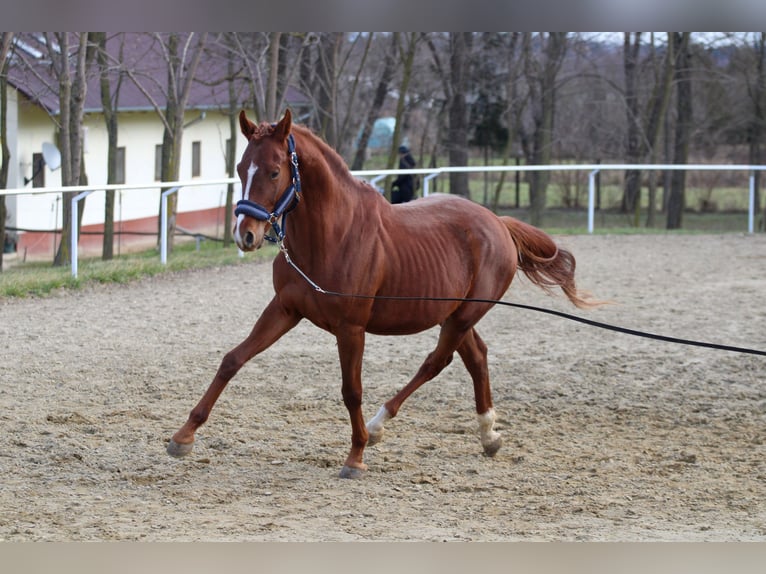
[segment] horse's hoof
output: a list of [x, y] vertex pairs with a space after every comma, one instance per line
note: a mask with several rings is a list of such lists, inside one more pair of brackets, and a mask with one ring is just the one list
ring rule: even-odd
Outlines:
[[501, 437], [498, 437], [489, 443], [485, 443], [481, 446], [483, 446], [485, 456], [490, 457], [494, 457], [495, 455], [501, 447], [503, 442]]
[[349, 479], [360, 479], [364, 477], [365, 471], [364, 469], [356, 468], [355, 467], [343, 466], [339, 474], [340, 478]]
[[184, 457], [192, 452], [194, 443], [182, 444], [178, 443], [171, 439], [167, 447], [167, 453], [171, 456], [178, 458]]
[[382, 441], [383, 435], [383, 431], [380, 432], [375, 434], [369, 433], [368, 436], [368, 440], [366, 446], [373, 446], [377, 444]]

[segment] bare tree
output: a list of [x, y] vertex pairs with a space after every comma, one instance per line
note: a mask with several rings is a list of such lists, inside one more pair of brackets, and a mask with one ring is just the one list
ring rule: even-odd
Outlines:
[[[559, 31], [534, 36], [530, 33], [525, 33], [522, 41], [522, 53], [524, 74], [529, 94], [529, 104], [531, 108], [531, 126], [527, 127], [520, 123], [520, 140], [528, 165], [544, 165], [550, 163], [552, 155], [553, 132], [557, 97], [557, 79], [567, 48], [567, 34]], [[533, 225], [541, 226], [546, 202], [546, 192], [550, 173], [543, 171], [532, 171], [529, 176], [531, 221]], [[540, 50], [534, 50], [533, 44], [536, 40], [540, 45]]]
[[[404, 110], [412, 74], [414, 59], [420, 37], [419, 33], [410, 32], [403, 35], [406, 41], [406, 47], [400, 47], [400, 56], [402, 63], [402, 76], [398, 91], [398, 96], [395, 117], [395, 126], [387, 163], [387, 169], [393, 169], [396, 165], [396, 161], [398, 157], [398, 148], [401, 142], [402, 134], [402, 127], [404, 123]], [[385, 194], [387, 199], [391, 202], [391, 189], [387, 182], [385, 186]]]
[[[766, 32], [761, 32], [756, 34], [750, 46], [750, 52], [752, 64], [752, 71], [746, 74], [746, 84], [748, 98], [751, 104], [751, 113], [747, 128], [748, 158], [750, 165], [760, 165], [764, 162], [762, 148], [766, 134]], [[756, 206], [760, 204], [760, 186], [763, 172], [754, 171], [755, 183], [755, 196]], [[766, 205], [759, 225], [762, 231], [766, 231]]]
[[[670, 37], [661, 63], [657, 63], [658, 59], [652, 32], [647, 62], [642, 61], [640, 56], [643, 44], [641, 32], [624, 34], [623, 57], [625, 82], [626, 134], [625, 163], [639, 164], [648, 159], [651, 164], [656, 158], [656, 149], [663, 117], [669, 101], [672, 88], [672, 79], [674, 46]], [[638, 168], [625, 171], [623, 200], [621, 206], [623, 213], [634, 214], [633, 226], [639, 226], [640, 196], [642, 173]], [[653, 172], [650, 174], [649, 207], [647, 225], [654, 225], [654, 206], [656, 198], [656, 184]], [[640, 89], [648, 84], [650, 93], [643, 107]], [[641, 73], [645, 63], [650, 67], [649, 73]]]
[[[450, 33], [450, 89], [448, 101], [449, 119], [449, 126], [447, 144], [449, 164], [453, 166], [462, 166], [468, 164], [468, 117], [466, 101], [466, 97], [469, 87], [469, 61], [473, 37], [472, 33], [464, 32]], [[468, 174], [464, 172], [450, 173], [450, 193], [469, 197]]]
[[[227, 140], [226, 159], [226, 165], [227, 177], [232, 178], [236, 176], [236, 140], [239, 132], [237, 118], [239, 102], [237, 96], [234, 79], [236, 74], [235, 50], [228, 50], [227, 57], [228, 95], [229, 107], [228, 112], [229, 136]], [[233, 241], [232, 234], [233, 224], [232, 220], [233, 214], [233, 204], [234, 184], [228, 183], [225, 204], [223, 246], [228, 247]], [[235, 33], [227, 33], [225, 37], [228, 44], [233, 47], [236, 43]]]
[[[112, 76], [122, 60], [124, 42], [121, 40], [116, 62], [111, 60], [107, 47], [107, 34], [103, 32], [93, 33], [93, 41], [99, 47], [96, 59], [99, 72], [99, 80], [102, 110], [106, 127], [108, 144], [107, 153], [107, 184], [122, 183], [118, 179], [117, 161], [118, 149], [118, 121], [119, 97], [123, 76], [120, 72], [117, 77], [116, 83], [112, 84]], [[104, 219], [104, 230], [102, 250], [102, 260], [111, 260], [114, 255], [114, 222], [115, 190], [108, 190], [105, 194]]]
[[280, 51], [282, 32], [273, 32], [269, 34], [269, 57], [268, 76], [265, 111], [266, 117], [276, 120], [279, 112], [277, 109], [277, 96], [278, 80], [280, 68], [279, 64], [280, 60]]
[[[688, 164], [689, 147], [692, 129], [693, 109], [691, 74], [691, 67], [690, 32], [674, 32], [672, 36], [673, 47], [676, 57], [676, 64], [674, 72], [677, 94], [675, 136], [673, 148], [673, 164]], [[686, 174], [684, 170], [674, 170], [671, 175], [671, 184], [667, 208], [667, 229], [676, 229], [681, 228], [685, 203], [685, 188]]]
[[[66, 187], [80, 185], [84, 177], [83, 151], [82, 147], [83, 137], [82, 125], [87, 84], [86, 72], [88, 63], [93, 59], [95, 52], [89, 44], [89, 34], [85, 32], [75, 33], [45, 33], [47, 50], [53, 72], [58, 82], [59, 104], [59, 143], [62, 159], [62, 185]], [[70, 246], [71, 228], [71, 201], [75, 193], [67, 192], [62, 194], [62, 236], [53, 265], [68, 265], [71, 260]], [[80, 226], [83, 209], [80, 209], [77, 225]]]
[[[13, 36], [13, 32], [1, 32], [0, 37], [0, 143], [1, 147], [0, 154], [0, 189], [7, 189], [10, 154], [10, 150], [7, 144], [7, 135], [8, 131], [7, 118], [8, 103], [7, 98], [7, 80], [8, 58]], [[5, 241], [7, 210], [4, 196], [0, 196], [0, 272], [2, 272]]]
[[[517, 51], [521, 33], [516, 31], [510, 35], [507, 47], [507, 60], [510, 64], [506, 80], [506, 99], [507, 103], [505, 116], [508, 126], [508, 136], [503, 154], [503, 165], [507, 165], [515, 152], [517, 142], [513, 135], [517, 134], [519, 130], [520, 118], [518, 112], [521, 108], [517, 103], [519, 95], [518, 90], [519, 71]], [[498, 208], [499, 199], [505, 180], [506, 172], [501, 172], [500, 177], [496, 185], [491, 203], [492, 210], [496, 212]]]
[[[191, 89], [204, 47], [206, 43], [207, 33], [190, 33], [182, 34], [173, 32], [166, 34], [154, 34], [155, 46], [160, 50], [167, 69], [167, 78], [163, 93], [165, 100], [165, 107], [153, 97], [144, 82], [153, 80], [141, 77], [135, 70], [127, 69], [126, 73], [152, 104], [164, 125], [162, 149], [161, 181], [166, 182], [179, 180], [184, 120], [184, 116]], [[167, 226], [168, 248], [172, 250], [173, 238], [175, 232], [178, 197], [178, 193], [169, 195], [167, 203], [168, 222]]]
[[[82, 144], [83, 135], [82, 124], [87, 83], [86, 71], [95, 54], [88, 33], [47, 32], [34, 39], [39, 42], [41, 52], [35, 55], [19, 49], [15, 53], [15, 64], [20, 74], [28, 74], [39, 87], [39, 92], [32, 95], [43, 98], [46, 93], [58, 95], [58, 115], [54, 109], [48, 112], [58, 132], [58, 146], [61, 152], [61, 180], [64, 187], [78, 186], [84, 179], [84, 168]], [[61, 241], [54, 259], [54, 265], [64, 265], [70, 263], [71, 213], [71, 199], [76, 195], [72, 192], [66, 192], [61, 195], [63, 200]], [[44, 68], [40, 67], [40, 60], [44, 52], [49, 65]], [[79, 209], [80, 218], [83, 212]]]
[[[373, 129], [375, 121], [379, 116], [389, 90], [394, 75], [396, 58], [399, 40], [399, 32], [393, 32], [390, 37], [390, 45], [385, 55], [383, 67], [381, 74], [378, 80], [372, 102], [367, 112], [351, 168], [353, 170], [361, 170], [363, 167], [369, 142]], [[371, 40], [373, 35], [371, 32], [370, 38]]]
[[[194, 46], [192, 44], [193, 33], [188, 35], [180, 53], [181, 36], [172, 32], [162, 44], [167, 66], [167, 101], [164, 114], [165, 124], [163, 135], [161, 181], [177, 181], [180, 177], [181, 152], [184, 127], [184, 115], [192, 84], [206, 40], [206, 33], [200, 34]], [[169, 195], [167, 205], [168, 220], [167, 227], [168, 246], [171, 250], [175, 233], [178, 198], [178, 193]]]
[[341, 43], [345, 34], [336, 32], [325, 32], [320, 35], [320, 42], [318, 47], [317, 72], [314, 77], [317, 85], [316, 109], [317, 113], [316, 120], [316, 128], [325, 140], [333, 146], [337, 146], [336, 134], [337, 108], [338, 71]]
[[[648, 105], [644, 130], [645, 136], [643, 140], [649, 151], [648, 163], [656, 163], [659, 151], [659, 138], [664, 117], [669, 103], [672, 90], [673, 71], [675, 63], [674, 46], [669, 33], [665, 56], [664, 56], [660, 65], [656, 64], [656, 51], [654, 45], [654, 36], [652, 33], [651, 52], [651, 59], [655, 77], [654, 86]], [[649, 175], [649, 198], [647, 216], [647, 227], [653, 227], [655, 222], [656, 202], [656, 173], [652, 171]]]
[[[636, 164], [641, 161], [642, 155], [641, 134], [638, 85], [639, 81], [639, 59], [641, 48], [641, 32], [624, 32], [623, 58], [625, 81], [625, 106], [627, 119], [625, 163]], [[622, 212], [631, 213], [635, 211], [640, 201], [641, 173], [638, 169], [626, 170], [625, 174]]]

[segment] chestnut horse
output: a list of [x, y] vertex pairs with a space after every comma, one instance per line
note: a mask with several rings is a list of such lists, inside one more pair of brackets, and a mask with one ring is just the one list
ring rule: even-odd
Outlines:
[[[225, 355], [208, 390], [170, 441], [168, 452], [176, 457], [191, 453], [196, 429], [205, 423], [219, 395], [243, 365], [278, 340], [304, 318], [336, 336], [342, 375], [342, 396], [351, 421], [351, 446], [340, 477], [360, 477], [367, 468], [363, 461], [364, 448], [381, 440], [386, 422], [396, 416], [405, 398], [444, 369], [457, 351], [473, 381], [480, 439], [485, 454], [492, 457], [501, 446], [501, 437], [493, 428], [495, 418], [488, 377], [487, 348], [474, 327], [508, 288], [518, 267], [543, 290], [559, 286], [571, 302], [578, 307], [592, 306], [574, 285], [575, 258], [540, 230], [510, 217], [499, 217], [478, 204], [454, 195], [438, 195], [393, 206], [372, 186], [353, 177], [340, 156], [309, 129], [292, 124], [289, 108], [279, 123], [255, 125], [241, 112], [239, 118], [241, 130], [248, 143], [237, 169], [242, 182], [242, 199], [238, 202], [234, 237], [243, 252], [259, 249], [271, 228], [276, 233], [283, 251], [273, 261], [274, 295], [245, 340]], [[438, 343], [412, 379], [365, 424], [362, 409], [362, 368], [365, 334], [400, 335], [416, 333], [440, 324]]]

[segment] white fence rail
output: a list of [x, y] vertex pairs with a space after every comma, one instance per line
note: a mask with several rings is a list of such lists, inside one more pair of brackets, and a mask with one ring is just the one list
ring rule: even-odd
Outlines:
[[[471, 173], [549, 171], [587, 171], [589, 175], [588, 211], [588, 233], [593, 233], [594, 228], [596, 176], [603, 171], [624, 171], [628, 170], [657, 171], [682, 170], [687, 171], [741, 171], [749, 174], [748, 233], [754, 233], [755, 211], [755, 172], [766, 171], [766, 165], [724, 164], [573, 164], [569, 165], [483, 166], [474, 166], [379, 170], [360, 170], [350, 172], [356, 177], [366, 179], [372, 184], [388, 176], [406, 173], [416, 175], [423, 175], [423, 195], [428, 196], [431, 181], [440, 175], [458, 172]], [[142, 189], [165, 189], [161, 196], [161, 226], [160, 255], [162, 264], [167, 263], [167, 196], [185, 187], [208, 185], [217, 185], [240, 184], [239, 178], [227, 178], [215, 180], [195, 180], [160, 183], [156, 182], [144, 184], [120, 184], [49, 188], [17, 189], [0, 190], [0, 195], [24, 195], [78, 193], [72, 198], [71, 221], [71, 245], [72, 275], [77, 278], [78, 268], [78, 239], [77, 226], [79, 201], [94, 191], [98, 190], [111, 191], [126, 191]]]

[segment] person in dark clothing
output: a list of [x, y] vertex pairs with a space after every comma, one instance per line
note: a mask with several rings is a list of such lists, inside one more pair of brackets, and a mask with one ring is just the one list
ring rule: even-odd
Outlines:
[[[392, 184], [392, 203], [403, 203], [412, 201], [415, 189], [415, 183], [413, 175], [409, 174], [399, 174]], [[415, 167], [416, 161], [412, 156], [408, 147], [404, 145], [398, 147], [399, 157], [399, 169], [411, 169]]]

